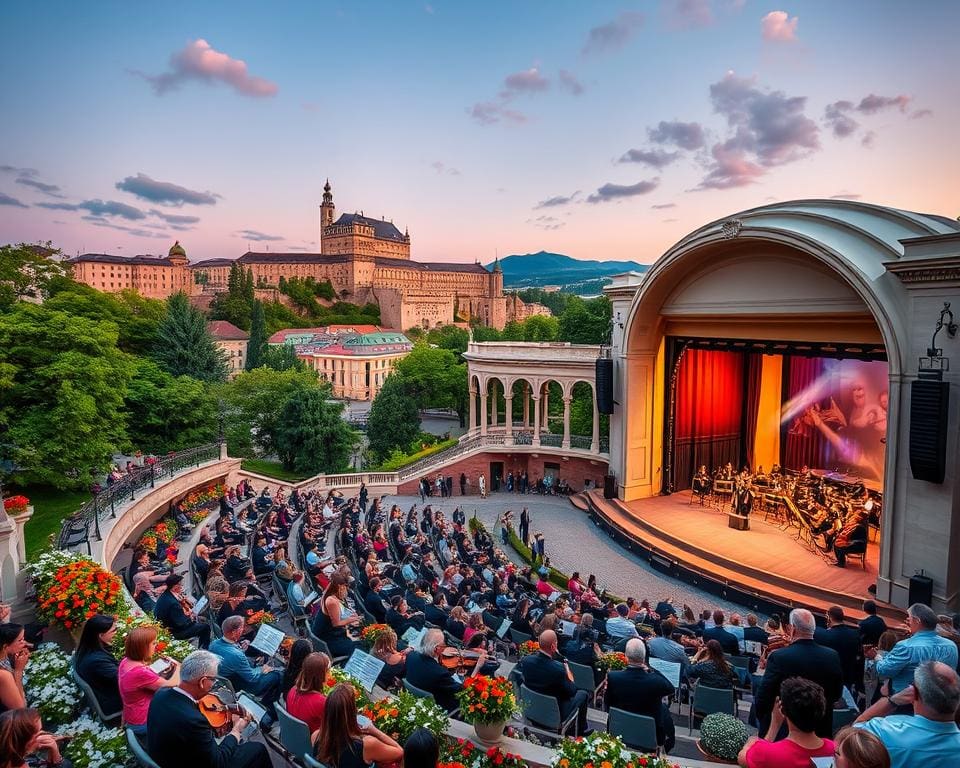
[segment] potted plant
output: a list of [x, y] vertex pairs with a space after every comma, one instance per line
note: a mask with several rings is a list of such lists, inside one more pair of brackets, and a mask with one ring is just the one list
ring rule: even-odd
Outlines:
[[375, 623], [364, 626], [361, 630], [361, 639], [368, 648], [372, 648], [375, 644], [380, 636], [390, 629], [389, 625], [382, 623]]
[[627, 665], [627, 659], [625, 653], [614, 651], [604, 653], [598, 658], [596, 663], [598, 668], [606, 672], [626, 669]]
[[747, 729], [743, 722], [734, 716], [724, 713], [715, 713], [707, 716], [702, 722], [700, 730], [700, 738], [697, 743], [698, 749], [711, 761], [728, 764], [736, 764], [738, 754], [748, 739]]
[[486, 744], [496, 744], [502, 737], [506, 722], [512, 718], [518, 708], [512, 684], [505, 676], [491, 677], [483, 675], [477, 675], [466, 678], [463, 688], [458, 694], [462, 720], [473, 724], [478, 740]]
[[419, 698], [405, 690], [401, 690], [395, 698], [386, 698], [371, 704], [362, 711], [382, 731], [401, 743], [405, 742], [415, 728], [424, 727], [440, 739], [449, 724], [449, 718], [446, 712], [432, 700]]
[[551, 763], [552, 768], [676, 768], [676, 764], [664, 756], [650, 755], [635, 755], [628, 750], [620, 738], [604, 732], [595, 732], [585, 738], [564, 739], [559, 743]]

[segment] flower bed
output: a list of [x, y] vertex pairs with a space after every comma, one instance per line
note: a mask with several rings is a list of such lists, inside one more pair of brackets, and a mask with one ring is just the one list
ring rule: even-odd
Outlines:
[[393, 699], [387, 698], [371, 704], [363, 710], [363, 714], [370, 718], [379, 729], [402, 744], [417, 727], [424, 727], [439, 738], [445, 731], [449, 723], [449, 718], [446, 712], [433, 701], [416, 697], [404, 689]]
[[604, 732], [595, 732], [586, 738], [565, 739], [560, 742], [551, 763], [552, 768], [681, 768], [666, 756], [647, 755], [636, 755], [628, 751], [620, 738]]
[[69, 664], [70, 657], [54, 643], [45, 643], [33, 651], [24, 670], [23, 681], [29, 707], [37, 708], [45, 724], [54, 725], [70, 722], [77, 714], [83, 697], [82, 693], [70, 674]]
[[131, 764], [132, 758], [127, 749], [124, 732], [118, 728], [107, 728], [87, 713], [79, 719], [61, 727], [56, 731], [56, 735], [68, 735], [72, 737], [65, 749], [65, 756], [69, 758], [74, 768], [122, 768]]
[[30, 503], [28, 498], [22, 495], [16, 495], [2, 500], [4, 511], [10, 516], [22, 514], [26, 510]]
[[604, 671], [613, 671], [622, 670], [627, 667], [627, 659], [625, 653], [613, 651], [601, 654], [597, 661], [597, 667]]
[[481, 675], [476, 675], [465, 678], [463, 688], [457, 695], [460, 704], [461, 716], [465, 722], [485, 724], [507, 722], [517, 711], [517, 703], [512, 683], [504, 676], [492, 677]]
[[461, 739], [451, 739], [443, 744], [441, 752], [441, 760], [437, 765], [446, 768], [526, 768], [527, 764], [520, 756], [506, 752], [495, 746], [485, 750], [478, 747], [471, 742]]
[[156, 652], [151, 662], [162, 657], [166, 657], [181, 661], [195, 649], [193, 645], [186, 641], [174, 639], [167, 629], [150, 617], [142, 616], [117, 616], [116, 631], [111, 647], [112, 654], [118, 659], [122, 659], [124, 655], [124, 645], [126, 637], [134, 628], [147, 626], [152, 627], [157, 631], [157, 641]]
[[35, 585], [38, 607], [38, 616], [52, 624], [60, 626], [69, 631], [79, 629], [85, 620], [98, 613], [126, 616], [130, 613], [130, 608], [124, 595], [122, 583], [118, 576], [104, 569], [88, 557], [75, 553], [49, 552], [41, 555], [35, 563], [27, 566], [27, 570]]
[[181, 501], [179, 506], [191, 522], [196, 524], [204, 520], [208, 513], [207, 505], [218, 500], [228, 492], [224, 484], [214, 484], [205, 489], [193, 492]]

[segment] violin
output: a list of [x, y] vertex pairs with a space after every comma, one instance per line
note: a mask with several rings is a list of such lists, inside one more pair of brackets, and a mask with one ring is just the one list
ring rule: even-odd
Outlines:
[[448, 646], [443, 648], [438, 659], [439, 663], [446, 669], [456, 672], [467, 673], [473, 669], [481, 655], [480, 651], [470, 650], [466, 650]]
[[244, 716], [247, 712], [237, 703], [226, 703], [216, 693], [209, 693], [197, 701], [198, 708], [214, 731], [218, 739], [224, 736], [232, 729], [232, 715]]

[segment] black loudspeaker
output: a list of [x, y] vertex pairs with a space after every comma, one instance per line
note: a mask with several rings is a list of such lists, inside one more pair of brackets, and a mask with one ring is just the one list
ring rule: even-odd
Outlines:
[[925, 576], [921, 574], [912, 576], [909, 581], [909, 604], [921, 603], [931, 607], [933, 595], [933, 580], [929, 577]]
[[614, 474], [606, 474], [604, 480], [604, 499], [612, 499], [616, 498], [616, 479]]
[[945, 474], [946, 442], [948, 421], [949, 387], [947, 382], [930, 379], [918, 379], [911, 384], [909, 452], [912, 474], [915, 479], [941, 484]]
[[602, 414], [612, 414], [614, 411], [613, 392], [613, 360], [609, 358], [597, 358], [595, 365], [595, 380], [598, 411]]

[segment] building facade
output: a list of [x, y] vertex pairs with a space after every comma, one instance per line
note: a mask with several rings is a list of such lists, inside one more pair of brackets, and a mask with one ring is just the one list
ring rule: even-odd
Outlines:
[[219, 348], [225, 355], [228, 363], [229, 371], [228, 378], [231, 380], [244, 371], [248, 354], [249, 336], [246, 332], [227, 321], [219, 320], [207, 322], [207, 328]]
[[68, 260], [75, 280], [105, 292], [118, 292], [124, 290], [134, 290], [146, 298], [164, 299], [180, 291], [190, 294], [193, 289], [194, 275], [189, 266], [185, 251], [177, 240], [165, 257], [142, 255], [128, 257], [105, 254], [83, 254]]
[[273, 334], [268, 341], [271, 346], [292, 345], [297, 357], [331, 384], [334, 397], [341, 399], [371, 401], [375, 398], [397, 361], [407, 355], [412, 348], [412, 343], [403, 333], [370, 325], [332, 326], [304, 329], [286, 329]]
[[[356, 304], [374, 303], [381, 307], [381, 321], [386, 327], [404, 328], [421, 327], [430, 328], [455, 322], [475, 320], [499, 330], [509, 321], [521, 321], [532, 315], [550, 315], [549, 310], [540, 304], [525, 304], [517, 296], [505, 296], [503, 289], [503, 276], [498, 261], [490, 271], [478, 263], [419, 262], [410, 258], [411, 240], [409, 232], [402, 233], [392, 222], [370, 218], [358, 213], [337, 215], [329, 182], [325, 186], [320, 212], [321, 253], [247, 252], [236, 261], [252, 272], [255, 285], [276, 288], [281, 279], [313, 277], [318, 282], [329, 281], [341, 299]], [[197, 281], [211, 290], [225, 290], [232, 262], [228, 259], [216, 259], [197, 263], [191, 267], [198, 275]]]

